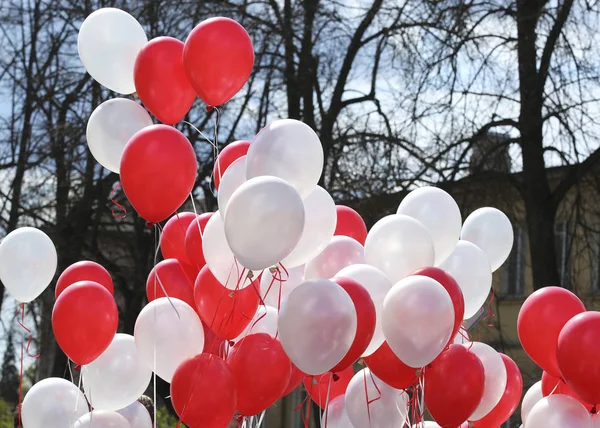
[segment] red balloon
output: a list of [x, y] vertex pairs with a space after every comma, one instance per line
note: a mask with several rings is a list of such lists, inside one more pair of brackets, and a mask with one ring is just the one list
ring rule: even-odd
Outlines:
[[336, 205], [337, 219], [336, 228], [334, 234], [336, 236], [347, 236], [356, 240], [363, 245], [365, 244], [367, 233], [367, 228], [365, 223], [361, 216], [356, 211], [349, 207], [341, 205]]
[[190, 194], [195, 184], [197, 165], [195, 152], [188, 139], [179, 131], [171, 126], [161, 125], [152, 125], [137, 132], [126, 145], [120, 162], [120, 176], [123, 189], [129, 201], [140, 215], [149, 222], [155, 223], [165, 220], [179, 208]]
[[363, 286], [353, 279], [340, 277], [332, 279], [347, 292], [352, 300], [357, 314], [357, 327], [354, 340], [350, 348], [344, 358], [330, 371], [334, 373], [341, 371], [350, 366], [359, 358], [369, 345], [373, 336], [376, 322], [376, 314], [374, 305], [369, 293]]
[[216, 17], [205, 20], [195, 27], [189, 35], [185, 43], [183, 54], [183, 61], [187, 74], [192, 85], [201, 99], [210, 106], [218, 106], [223, 104], [236, 94], [246, 83], [252, 71], [254, 63], [254, 52], [252, 42], [249, 35], [243, 27], [231, 18]]
[[170, 390], [172, 404], [176, 412], [186, 425], [192, 428], [226, 428], [234, 416], [237, 403], [234, 377], [227, 363], [217, 356], [204, 353], [186, 360], [179, 365], [172, 378]]
[[202, 323], [204, 334], [204, 345], [203, 352], [208, 353], [224, 358], [225, 356], [225, 341], [221, 338], [216, 335], [203, 321]]
[[195, 308], [194, 296], [192, 283], [188, 279], [180, 263], [177, 259], [166, 259], [156, 264], [148, 276], [146, 286], [146, 294], [149, 302], [157, 298], [166, 297], [167, 294], [170, 297], [179, 299], [190, 305], [193, 308]]
[[457, 427], [467, 420], [477, 408], [483, 396], [485, 380], [483, 366], [478, 357], [463, 346], [453, 344], [436, 359], [427, 370], [425, 376], [424, 397], [426, 406], [434, 420], [442, 427]]
[[410, 367], [403, 363], [392, 351], [387, 342], [385, 342], [372, 354], [363, 358], [364, 362], [374, 375], [387, 384], [397, 389], [406, 389], [413, 385], [417, 380], [416, 369]]
[[568, 395], [576, 399], [581, 402], [590, 412], [594, 406], [594, 405], [585, 402], [579, 398], [567, 384], [561, 379], [555, 377], [544, 371], [542, 374], [542, 390], [543, 396], [548, 396], [552, 394], [557, 394]]
[[169, 219], [163, 228], [162, 234], [160, 240], [161, 251], [165, 259], [172, 258], [178, 259], [182, 263], [190, 264], [185, 247], [185, 237], [189, 226], [198, 216], [192, 212], [184, 212], [176, 214]]
[[556, 354], [560, 371], [565, 382], [580, 399], [588, 403], [600, 404], [600, 312], [590, 311], [577, 315], [567, 322], [560, 333], [558, 340], [558, 345]]
[[452, 344], [455, 337], [461, 327], [464, 315], [464, 296], [458, 284], [452, 276], [445, 271], [441, 269], [433, 267], [425, 267], [413, 273], [413, 275], [418, 275], [430, 277], [440, 283], [446, 290], [450, 296], [454, 307], [455, 318], [454, 327], [448, 344]]
[[324, 409], [327, 402], [327, 398], [329, 397], [328, 403], [330, 402], [335, 398], [344, 394], [354, 374], [352, 366], [351, 366], [334, 375], [330, 372], [315, 376], [307, 376], [303, 381], [304, 386], [311, 399], [320, 407]]
[[246, 156], [251, 142], [242, 140], [243, 141], [236, 141], [227, 145], [219, 154], [215, 163], [213, 170], [213, 178], [215, 185], [215, 190], [219, 188], [221, 178], [229, 166], [236, 160], [243, 156]]
[[478, 428], [498, 427], [505, 423], [516, 410], [522, 397], [523, 385], [521, 373], [515, 362], [510, 358], [504, 354], [500, 353], [507, 371], [507, 382], [504, 394], [498, 403], [486, 416], [479, 420], [471, 422], [473, 427]]
[[244, 416], [250, 416], [258, 414], [272, 405], [282, 396], [289, 382], [291, 373], [291, 363], [278, 340], [265, 333], [250, 334], [234, 345], [228, 356], [227, 362], [234, 376], [238, 400], [237, 411]]
[[307, 376], [307, 374], [303, 372], [299, 369], [291, 362], [291, 369], [292, 369], [290, 378], [287, 386], [285, 391], [282, 395], [282, 397], [286, 396], [297, 388], [303, 381]]
[[[198, 216], [198, 222], [194, 221], [191, 222], [186, 232], [184, 241], [187, 257], [191, 265], [195, 266], [199, 271], [206, 263], [202, 247], [202, 237], [201, 232], [203, 232], [206, 225], [213, 213], [209, 212], [210, 213], [204, 213]], [[198, 229], [198, 224], [200, 227], [200, 232]]]
[[194, 295], [197, 310], [202, 320], [209, 327], [221, 338], [231, 340], [239, 336], [252, 320], [258, 308], [260, 299], [258, 290], [257, 279], [248, 286], [239, 290], [232, 290], [225, 287], [217, 280], [207, 266], [203, 266], [195, 282]]
[[81, 261], [72, 264], [64, 270], [58, 279], [55, 290], [55, 297], [58, 298], [63, 291], [69, 286], [80, 281], [93, 281], [103, 286], [114, 296], [114, 287], [112, 279], [108, 271], [101, 265], [92, 261]]
[[544, 370], [556, 377], [560, 377], [560, 372], [557, 361], [556, 351], [559, 334], [567, 322], [576, 315], [585, 312], [585, 307], [578, 297], [566, 289], [559, 287], [545, 287], [530, 295], [521, 307], [518, 317], [517, 326], [519, 338], [523, 348], [532, 360]]
[[196, 95], [194, 89], [188, 79], [183, 63], [183, 55], [184, 43], [174, 38], [165, 36], [156, 38], [147, 43], [137, 55], [134, 70], [134, 80], [137, 93], [146, 108], [164, 124], [172, 125], [182, 120], [193, 105]]
[[100, 284], [90, 281], [80, 281], [66, 288], [55, 302], [52, 315], [52, 326], [57, 343], [66, 355], [74, 362], [79, 365], [89, 364], [107, 349], [116, 334], [119, 319], [117, 306], [113, 296]]

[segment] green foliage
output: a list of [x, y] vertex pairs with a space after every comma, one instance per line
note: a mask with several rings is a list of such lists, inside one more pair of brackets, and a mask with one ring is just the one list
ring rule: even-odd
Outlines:
[[[157, 426], [163, 428], [177, 428], [178, 418], [165, 407], [161, 407], [157, 409]], [[181, 424], [180, 428], [185, 428], [185, 425]], [[0, 426], [0, 428], [5, 428], [1, 426]]]
[[18, 403], [19, 395], [19, 373], [16, 364], [16, 355], [13, 342], [12, 331], [8, 333], [7, 342], [7, 346], [5, 352], [0, 374], [0, 396], [5, 402], [14, 406]]
[[0, 428], [14, 428], [14, 412], [15, 408], [0, 397]]

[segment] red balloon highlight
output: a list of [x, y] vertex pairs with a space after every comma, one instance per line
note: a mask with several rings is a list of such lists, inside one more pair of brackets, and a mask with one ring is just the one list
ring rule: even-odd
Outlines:
[[250, 334], [234, 345], [228, 356], [227, 362], [234, 376], [238, 400], [237, 411], [244, 416], [250, 416], [258, 414], [272, 405], [280, 398], [286, 389], [291, 375], [291, 363], [278, 340], [265, 333]]
[[417, 380], [416, 369], [410, 367], [403, 363], [393, 352], [385, 341], [373, 354], [363, 358], [364, 362], [374, 375], [387, 384], [397, 389], [406, 389], [413, 385]]
[[203, 322], [218, 336], [224, 339], [231, 340], [239, 336], [252, 320], [257, 310], [260, 300], [257, 281], [252, 282], [249, 286], [239, 290], [228, 289], [219, 283], [207, 266], [204, 266], [199, 273], [195, 283], [194, 293], [196, 308]]
[[522, 377], [519, 368], [513, 360], [504, 354], [500, 353], [507, 371], [507, 384], [503, 395], [498, 403], [486, 416], [479, 420], [471, 422], [474, 428], [481, 428], [498, 427], [505, 423], [516, 410], [522, 397], [523, 386]]
[[243, 27], [231, 18], [216, 17], [205, 20], [195, 27], [189, 35], [185, 43], [183, 54], [183, 62], [190, 81], [199, 97], [209, 106], [218, 106], [223, 104], [236, 94], [246, 83], [252, 71], [254, 63], [254, 52], [252, 42], [249, 35]]
[[219, 154], [215, 163], [213, 170], [213, 178], [215, 185], [215, 190], [219, 188], [221, 178], [229, 166], [236, 160], [247, 155], [248, 150], [251, 143], [248, 141], [241, 140], [243, 141], [236, 141], [227, 145]]
[[104, 286], [111, 295], [114, 295], [114, 287], [112, 279], [108, 271], [101, 265], [92, 261], [80, 261], [71, 265], [64, 270], [58, 279], [55, 290], [55, 297], [58, 298], [63, 291], [69, 286], [77, 282], [84, 281], [92, 281]]
[[105, 351], [112, 341], [118, 328], [118, 311], [116, 303], [112, 295], [100, 284], [90, 281], [81, 281], [67, 287], [55, 302], [52, 315], [52, 325], [54, 334], [58, 344], [65, 354], [74, 362], [79, 365], [84, 365], [92, 362]]
[[335, 398], [344, 394], [354, 374], [353, 367], [349, 367], [334, 375], [330, 372], [321, 375], [313, 376], [307, 376], [303, 381], [304, 387], [311, 398], [320, 408], [325, 409], [326, 402], [330, 402]]
[[367, 348], [370, 343], [374, 333], [376, 318], [376, 314], [374, 305], [369, 293], [363, 286], [356, 281], [349, 278], [340, 278], [332, 279], [345, 290], [352, 300], [357, 314], [357, 327], [354, 340], [350, 348], [344, 357], [335, 367], [331, 369], [331, 372], [336, 373], [345, 369], [353, 364], [362, 354]]
[[166, 297], [166, 296], [179, 299], [190, 305], [193, 309], [195, 306], [192, 283], [188, 279], [180, 263], [177, 259], [167, 259], [158, 263], [152, 270], [147, 278], [146, 289], [146, 294], [149, 302], [157, 298]]
[[146, 44], [138, 54], [136, 58], [134, 70], [134, 80], [137, 93], [144, 106], [161, 122], [168, 125], [172, 125], [182, 120], [189, 111], [193, 104], [196, 97], [194, 89], [190, 83], [183, 64], [183, 55], [184, 43], [172, 37], [157, 37]]
[[137, 132], [129, 141], [125, 147], [121, 160], [120, 171], [121, 184], [128, 199], [137, 212], [146, 220], [153, 223], [163, 221], [175, 212], [184, 202], [190, 194], [195, 184], [197, 165], [194, 149], [186, 137], [179, 131], [172, 127], [164, 125], [152, 125]]
[[544, 287], [530, 295], [521, 307], [518, 317], [517, 326], [519, 338], [524, 349], [531, 359], [544, 370], [556, 377], [561, 376], [557, 360], [557, 345], [560, 332], [568, 321], [576, 315], [585, 312], [585, 307], [578, 297], [566, 289], [559, 287]]
[[336, 205], [337, 219], [336, 230], [335, 228], [334, 236], [347, 236], [357, 240], [360, 244], [364, 246], [367, 235], [367, 228], [365, 223], [361, 216], [356, 211], [349, 207], [341, 205]]
[[186, 425], [190, 427], [215, 428], [225, 428], [234, 417], [237, 401], [234, 377], [228, 365], [220, 358], [211, 354], [203, 353], [187, 360], [180, 364], [173, 375], [170, 389], [171, 401], [176, 412]]
[[452, 344], [455, 337], [461, 327], [464, 316], [464, 297], [458, 284], [451, 275], [441, 269], [433, 267], [425, 267], [412, 274], [430, 277], [440, 283], [446, 290], [450, 296], [454, 307], [455, 318], [454, 327], [448, 344]]
[[560, 371], [565, 382], [580, 399], [587, 403], [600, 404], [600, 312], [588, 311], [575, 316], [567, 322], [560, 333], [558, 340], [558, 345], [556, 354]]
[[425, 403], [434, 420], [442, 427], [458, 427], [469, 418], [477, 408], [483, 396], [485, 381], [483, 365], [477, 356], [461, 345], [451, 345], [446, 351], [442, 352], [426, 371], [424, 393]]

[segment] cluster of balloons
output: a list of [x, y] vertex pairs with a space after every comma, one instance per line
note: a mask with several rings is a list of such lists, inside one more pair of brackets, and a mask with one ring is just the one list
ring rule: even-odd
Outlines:
[[521, 415], [523, 426], [529, 428], [581, 427], [600, 426], [596, 408], [600, 400], [600, 312], [587, 311], [580, 299], [571, 292], [561, 287], [546, 287], [535, 292], [527, 298], [519, 313], [517, 326], [520, 341], [524, 349], [532, 360], [543, 370], [542, 378], [529, 389], [522, 400]]

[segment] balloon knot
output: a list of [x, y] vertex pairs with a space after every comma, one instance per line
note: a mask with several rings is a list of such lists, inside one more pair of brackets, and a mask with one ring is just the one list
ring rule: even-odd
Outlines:
[[333, 373], [332, 378], [335, 383], [337, 381], [341, 378], [335, 373]]
[[210, 113], [213, 109], [214, 107], [210, 105], [209, 105], [207, 106], [206, 107], [206, 111]]
[[228, 343], [229, 346], [232, 347], [236, 344], [235, 343], [233, 340], [229, 340]]
[[421, 377], [422, 375], [422, 370], [420, 369], [416, 369], [415, 374], [416, 377]]
[[146, 228], [151, 229], [153, 227], [153, 223], [152, 223], [148, 221], [146, 223]]
[[591, 414], [595, 414], [597, 413], [597, 409], [596, 405], [594, 405], [591, 410]]

